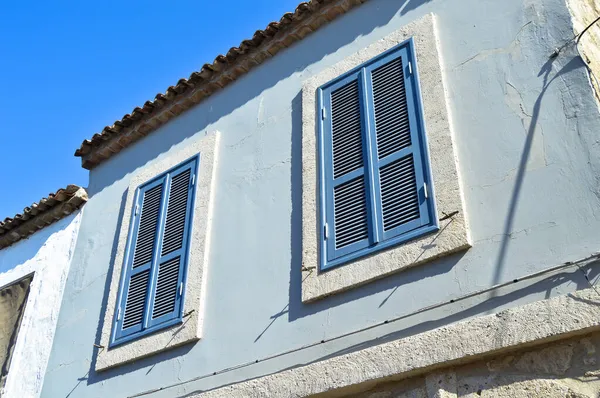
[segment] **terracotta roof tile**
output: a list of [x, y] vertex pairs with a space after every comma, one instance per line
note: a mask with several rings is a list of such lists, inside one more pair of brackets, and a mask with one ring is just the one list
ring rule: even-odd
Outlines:
[[65, 189], [60, 189], [54, 193], [50, 193], [47, 198], [43, 198], [30, 206], [25, 208], [21, 214], [17, 214], [11, 218], [7, 217], [4, 221], [0, 221], [0, 250], [20, 240], [26, 238], [41, 229], [63, 218], [72, 213], [83, 205], [87, 200], [87, 193], [84, 188], [74, 185], [68, 185]]
[[153, 101], [148, 101], [141, 107], [136, 107], [131, 113], [114, 122], [112, 126], [106, 126], [99, 134], [94, 134], [90, 140], [84, 140], [74, 155], [82, 158], [82, 168], [91, 169], [175, 117], [241, 76], [270, 57], [316, 30], [321, 26], [367, 0], [312, 0], [298, 4], [294, 12], [285, 13], [279, 21], [270, 22], [264, 30], [257, 30], [251, 38], [242, 41], [238, 47], [232, 47], [225, 55], [219, 54], [213, 62], [203, 65], [200, 71], [193, 72], [187, 79], [180, 79], [175, 86], [169, 87], [166, 92], [157, 94]]

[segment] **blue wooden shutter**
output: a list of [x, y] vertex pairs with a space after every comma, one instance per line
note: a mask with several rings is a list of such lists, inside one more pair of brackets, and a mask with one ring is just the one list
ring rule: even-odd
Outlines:
[[143, 187], [139, 190], [134, 208], [132, 236], [129, 249], [129, 254], [126, 265], [125, 277], [120, 306], [117, 310], [117, 329], [116, 338], [123, 337], [139, 332], [144, 329], [144, 322], [145, 314], [148, 304], [150, 281], [154, 256], [159, 229], [159, 223], [163, 198], [165, 176]]
[[185, 278], [187, 266], [189, 232], [191, 228], [191, 216], [195, 185], [195, 176], [198, 160], [194, 158], [140, 187], [136, 196], [123, 278], [113, 342], [119, 342], [125, 337], [127, 341], [142, 334], [173, 323], [181, 318]]
[[194, 164], [188, 163], [168, 174], [168, 198], [166, 208], [166, 218], [159, 255], [157, 261], [158, 266], [153, 285], [152, 298], [153, 305], [148, 322], [149, 326], [157, 325], [175, 318], [179, 317], [184, 289], [183, 283], [186, 263], [187, 263], [187, 249], [188, 235], [191, 222], [190, 217], [193, 192], [192, 176], [195, 169]]
[[367, 67], [368, 79], [367, 89], [368, 108], [373, 119], [374, 134], [372, 134], [374, 152], [373, 161], [374, 180], [378, 182], [376, 186], [376, 202], [378, 203], [379, 233], [383, 240], [389, 239], [428, 224], [430, 220], [430, 205], [424, 192], [426, 171], [423, 136], [417, 105], [416, 85], [408, 46], [404, 47], [380, 59]]
[[368, 208], [366, 186], [367, 180], [365, 163], [366, 151], [365, 138], [363, 134], [364, 110], [360, 100], [362, 93], [358, 72], [334, 84], [325, 91], [323, 98], [326, 117], [324, 138], [325, 142], [325, 193], [327, 205], [326, 222], [323, 233], [327, 243], [327, 259], [331, 260], [368, 246], [369, 242]]
[[434, 216], [433, 195], [428, 195], [427, 184], [431, 182], [416, 76], [413, 70], [414, 60], [411, 40], [327, 84], [318, 90], [322, 110], [320, 127], [321, 179], [321, 218], [323, 223], [321, 269], [325, 269], [435, 230], [438, 226]]

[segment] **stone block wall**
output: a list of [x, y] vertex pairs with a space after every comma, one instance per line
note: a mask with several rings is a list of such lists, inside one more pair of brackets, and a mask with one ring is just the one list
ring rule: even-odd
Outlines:
[[503, 355], [452, 368], [441, 369], [434, 373], [401, 381], [381, 384], [366, 392], [349, 396], [355, 398], [508, 398], [514, 397], [547, 398], [600, 398], [600, 331], [585, 336], [560, 341], [530, 349]]

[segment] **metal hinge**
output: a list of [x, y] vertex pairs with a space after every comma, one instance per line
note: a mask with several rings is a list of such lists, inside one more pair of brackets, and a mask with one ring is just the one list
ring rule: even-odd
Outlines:
[[183, 282], [180, 282], [179, 285], [179, 295], [180, 297], [183, 296]]
[[325, 223], [324, 228], [324, 233], [325, 239], [328, 239], [329, 238], [328, 223]]
[[191, 182], [190, 186], [193, 187], [195, 183], [195, 175], [194, 173], [191, 177]]
[[117, 321], [120, 321], [121, 317], [121, 307], [118, 308], [117, 317]]
[[409, 62], [408, 65], [408, 71], [411, 76], [413, 72], [412, 69], [412, 62]]
[[134, 215], [138, 215], [139, 210], [139, 206], [140, 205], [136, 204], [134, 213], [136, 214]]
[[326, 109], [324, 108], [321, 109], [321, 114], [322, 120], [326, 119]]
[[424, 194], [426, 199], [428, 199], [429, 195], [428, 191], [428, 187], [427, 183], [424, 183]]

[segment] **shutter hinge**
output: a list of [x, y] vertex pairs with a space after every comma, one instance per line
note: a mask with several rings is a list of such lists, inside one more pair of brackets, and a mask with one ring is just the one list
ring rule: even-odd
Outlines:
[[118, 308], [117, 317], [117, 321], [120, 321], [121, 317], [121, 307]]
[[413, 74], [412, 67], [412, 62], [409, 62], [408, 65], [408, 71], [411, 76]]
[[191, 182], [190, 187], [193, 187], [195, 183], [195, 174], [192, 174], [191, 178]]
[[139, 210], [139, 206], [140, 205], [136, 204], [135, 209], [135, 215], [138, 215]]
[[181, 297], [183, 293], [183, 282], [180, 282], [179, 289], [179, 296]]
[[324, 233], [325, 239], [328, 239], [329, 238], [328, 223], [325, 223], [324, 228]]
[[326, 110], [327, 109], [323, 108], [321, 110], [321, 116], [322, 120], [326, 119]]
[[428, 187], [427, 183], [424, 183], [424, 195], [427, 200], [429, 196]]

